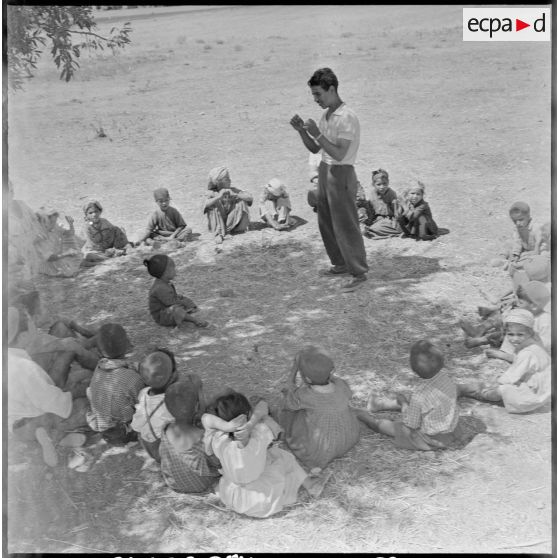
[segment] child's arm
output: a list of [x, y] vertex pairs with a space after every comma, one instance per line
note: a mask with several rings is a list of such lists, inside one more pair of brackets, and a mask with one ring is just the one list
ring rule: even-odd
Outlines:
[[298, 356], [295, 356], [292, 366], [287, 376], [285, 383], [287, 388], [296, 388], [297, 386], [296, 381], [296, 377], [298, 370], [299, 365]]
[[184, 230], [185, 226], [179, 226], [181, 227], [177, 227], [176, 230], [171, 233], [168, 238], [171, 239], [173, 239], [177, 236]]
[[268, 416], [269, 410], [267, 402], [261, 398], [253, 409], [250, 419], [242, 426], [235, 431], [235, 439], [241, 442], [245, 445], [250, 437], [252, 431], [256, 424]]
[[235, 432], [239, 427], [243, 426], [246, 422], [246, 415], [240, 415], [228, 422], [214, 415], [208, 413], [204, 413], [201, 418], [201, 422], [204, 429], [211, 429], [218, 430], [224, 432]]
[[233, 196], [247, 203], [247, 205], [251, 206], [253, 202], [253, 197], [249, 192], [242, 190], [240, 190], [235, 188], [231, 188], [232, 193], [233, 191]]

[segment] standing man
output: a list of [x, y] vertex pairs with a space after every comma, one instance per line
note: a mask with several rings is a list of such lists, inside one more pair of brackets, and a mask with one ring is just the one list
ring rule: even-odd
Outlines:
[[322, 158], [318, 171], [318, 182], [317, 211], [319, 228], [326, 251], [333, 266], [319, 273], [327, 276], [352, 275], [352, 279], [341, 287], [344, 291], [349, 292], [359, 287], [366, 280], [367, 264], [363, 238], [360, 230], [356, 204], [357, 180], [354, 165], [360, 141], [360, 127], [358, 119], [354, 112], [343, 102], [338, 93], [338, 79], [330, 68], [322, 68], [315, 71], [308, 83], [315, 101], [325, 110], [318, 125], [310, 118], [305, 123], [297, 113], [289, 122], [298, 132], [306, 148], [313, 153], [322, 152]]

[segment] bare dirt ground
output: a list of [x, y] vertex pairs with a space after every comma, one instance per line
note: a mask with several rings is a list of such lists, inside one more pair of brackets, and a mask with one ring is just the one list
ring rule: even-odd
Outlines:
[[[80, 219], [84, 199], [99, 198], [110, 221], [124, 226], [130, 237], [140, 232], [154, 207], [151, 190], [164, 185], [200, 239], [176, 253], [178, 290], [195, 299], [213, 328], [173, 335], [151, 322], [145, 300], [150, 282], [139, 251], [70, 280], [39, 279], [45, 305], [55, 312], [93, 325], [116, 320], [128, 328], [139, 359], [150, 343], [161, 343], [175, 350], [182, 368], [200, 373], [209, 393], [226, 384], [277, 403], [280, 383], [296, 350], [305, 342], [324, 343], [334, 352], [338, 372], [354, 389], [354, 405], [363, 406], [370, 390], [413, 386], [416, 381], [407, 366], [411, 342], [427, 336], [445, 347], [448, 371], [456, 380], [498, 374], [504, 367], [487, 360], [481, 351], [465, 350], [457, 321], [506, 287], [506, 273], [489, 265], [512, 235], [507, 209], [516, 200], [528, 201], [537, 220], [550, 220], [550, 43], [463, 43], [461, 8], [439, 6], [243, 6], [209, 10], [149, 9], [99, 12], [101, 29], [133, 16], [133, 44], [119, 55], [84, 56], [75, 82], [61, 83], [49, 59], [44, 61], [24, 92], [9, 97], [9, 171], [17, 196], [36, 208], [46, 203]], [[363, 428], [359, 446], [331, 465], [334, 474], [319, 501], [309, 501], [304, 495], [296, 506], [264, 522], [223, 511], [215, 496], [186, 496], [171, 492], [137, 446], [115, 450], [99, 444], [88, 449], [88, 472], [44, 467], [37, 448], [10, 442], [7, 458], [8, 550], [12, 552], [177, 551], [286, 552], [455, 552], [546, 553], [552, 550], [552, 414], [509, 415], [501, 407], [463, 401], [462, 412], [480, 432], [469, 445], [456, 451], [416, 453], [395, 449], [391, 441]], [[367, 184], [372, 168], [386, 168], [397, 191], [421, 179], [438, 224], [452, 232], [428, 244], [401, 239], [365, 242], [371, 269], [366, 287], [356, 293], [340, 295], [337, 281], [317, 277], [317, 269], [327, 264], [314, 215], [306, 203], [307, 155], [288, 119], [295, 113], [317, 119], [321, 110], [313, 103], [305, 81], [320, 66], [331, 66], [340, 78], [340, 95], [360, 116], [362, 135], [357, 174]], [[228, 241], [216, 252], [200, 210], [210, 168], [221, 163], [230, 167], [233, 184], [258, 194], [261, 184], [276, 175], [288, 184], [296, 215], [308, 222], [289, 233], [257, 228]], [[233, 288], [235, 297], [218, 296], [223, 288]], [[96, 137], [100, 126], [108, 137]]]

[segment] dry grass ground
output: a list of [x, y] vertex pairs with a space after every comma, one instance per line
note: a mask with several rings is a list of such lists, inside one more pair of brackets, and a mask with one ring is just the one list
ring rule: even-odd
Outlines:
[[[80, 219], [82, 202], [90, 196], [102, 201], [108, 219], [136, 235], [153, 209], [152, 188], [167, 185], [174, 202], [200, 237], [175, 254], [178, 290], [195, 299], [212, 328], [174, 334], [151, 323], [145, 303], [150, 280], [141, 262], [146, 252], [138, 251], [70, 280], [38, 279], [45, 303], [53, 312], [93, 324], [118, 320], [130, 333], [139, 359], [150, 344], [164, 344], [176, 351], [181, 368], [201, 374], [209, 393], [227, 384], [277, 403], [279, 386], [295, 351], [305, 342], [325, 343], [334, 353], [337, 369], [353, 388], [355, 405], [363, 406], [370, 389], [410, 388], [417, 382], [407, 367], [409, 344], [427, 336], [444, 346], [449, 373], [456, 379], [496, 375], [503, 366], [487, 361], [481, 351], [466, 351], [456, 322], [506, 285], [506, 274], [489, 264], [512, 234], [506, 208], [517, 199], [528, 201], [539, 219], [550, 219], [550, 46], [544, 43], [463, 43], [460, 7], [358, 6], [344, 8], [305, 6], [246, 6], [201, 11], [162, 7], [155, 16], [143, 17], [148, 9], [133, 10], [133, 45], [118, 56], [85, 57], [76, 81], [64, 85], [46, 60], [24, 92], [9, 97], [9, 165], [17, 196], [35, 208], [46, 203]], [[465, 448], [444, 452], [414, 453], [394, 448], [391, 441], [364, 429], [359, 446], [331, 465], [334, 474], [319, 501], [302, 498], [297, 505], [264, 522], [225, 512], [216, 497], [173, 494], [137, 446], [115, 451], [100, 443], [88, 449], [88, 472], [77, 472], [63, 466], [47, 471], [36, 448], [8, 441], [8, 549], [12, 552], [138, 552], [142, 551], [321, 552], [550, 552], [552, 533], [551, 414], [510, 416], [500, 407], [463, 401], [462, 413], [479, 434]], [[372, 168], [387, 168], [397, 191], [420, 177], [439, 225], [452, 231], [430, 244], [398, 239], [365, 242], [371, 270], [364, 289], [341, 296], [337, 279], [318, 278], [316, 270], [327, 263], [313, 213], [305, 202], [307, 179], [306, 154], [288, 122], [293, 113], [319, 118], [305, 83], [315, 68], [330, 65], [341, 79], [340, 94], [360, 116], [362, 133], [358, 175], [366, 183]], [[219, 163], [229, 166], [234, 184], [257, 193], [262, 182], [277, 175], [289, 185], [295, 214], [307, 222], [288, 234], [257, 227], [214, 248], [200, 211], [209, 169]], [[235, 297], [221, 297], [219, 292], [232, 287]], [[102, 18], [119, 18], [119, 13], [102, 12]], [[107, 137], [96, 137], [101, 126]]]

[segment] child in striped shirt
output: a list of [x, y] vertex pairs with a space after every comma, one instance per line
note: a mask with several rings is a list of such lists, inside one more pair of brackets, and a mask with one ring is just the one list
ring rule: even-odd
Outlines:
[[130, 425], [134, 412], [134, 406], [140, 391], [145, 385], [143, 380], [137, 371], [136, 365], [125, 359], [126, 354], [131, 350], [132, 346], [124, 329], [120, 324], [109, 323], [103, 325], [99, 330], [97, 340], [97, 347], [101, 356], [93, 375], [87, 394], [92, 409], [87, 412], [87, 421], [91, 429], [102, 433], [103, 439], [112, 444], [121, 445], [137, 440], [137, 434], [131, 429]]

